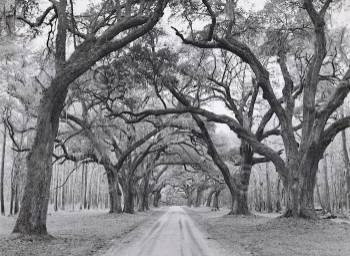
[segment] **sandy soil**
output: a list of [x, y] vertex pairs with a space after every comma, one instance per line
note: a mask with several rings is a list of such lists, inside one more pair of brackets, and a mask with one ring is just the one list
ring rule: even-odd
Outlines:
[[337, 224], [333, 221], [325, 220], [312, 221], [277, 218], [266, 217], [260, 216], [239, 217], [227, 216], [228, 211], [224, 210], [217, 212], [213, 212], [207, 208], [193, 209], [185, 209], [194, 220], [207, 230], [211, 237], [219, 242], [228, 250], [234, 251], [240, 255], [271, 256], [350, 256], [350, 224], [342, 222]]
[[0, 217], [0, 256], [38, 256], [42, 255], [59, 256], [84, 256], [93, 255], [98, 252], [101, 253], [114, 244], [115, 240], [124, 236], [138, 226], [148, 221], [156, 220], [165, 211], [159, 210], [144, 213], [138, 213], [134, 215], [127, 214], [117, 215], [108, 214], [107, 212], [97, 211], [65, 212], [54, 213], [48, 216], [48, 231], [55, 238], [48, 240], [42, 240], [34, 238], [19, 238], [10, 234], [16, 218], [8, 217]]
[[207, 239], [208, 236], [200, 230], [197, 227], [185, 211], [180, 207], [170, 207], [168, 211], [155, 222], [147, 225], [143, 225], [138, 228], [123, 238], [103, 256], [164, 256], [162, 255], [173, 256], [235, 256], [235, 254], [228, 254], [216, 241]]

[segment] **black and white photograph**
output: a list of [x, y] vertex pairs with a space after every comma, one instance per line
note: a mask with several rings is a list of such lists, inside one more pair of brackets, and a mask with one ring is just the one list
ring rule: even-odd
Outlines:
[[0, 0], [0, 256], [350, 256], [350, 0]]

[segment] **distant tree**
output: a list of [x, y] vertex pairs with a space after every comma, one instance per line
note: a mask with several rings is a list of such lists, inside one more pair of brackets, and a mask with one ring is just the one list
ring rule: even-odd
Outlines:
[[0, 196], [1, 214], [4, 215], [5, 215], [5, 211], [4, 194], [4, 182], [5, 164], [6, 147], [7, 137], [7, 131], [5, 123], [5, 121], [3, 121], [3, 132], [2, 151], [1, 163], [0, 178]]

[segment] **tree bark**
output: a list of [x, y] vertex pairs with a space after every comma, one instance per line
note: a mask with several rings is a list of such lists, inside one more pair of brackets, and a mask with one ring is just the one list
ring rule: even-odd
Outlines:
[[144, 191], [146, 192], [142, 193], [142, 200], [141, 198], [142, 203], [142, 207], [141, 207], [143, 211], [148, 211], [149, 209], [149, 195], [148, 191]]
[[5, 211], [4, 196], [4, 173], [6, 149], [7, 131], [6, 126], [4, 121], [3, 141], [2, 148], [1, 171], [0, 178], [0, 195], [1, 213], [3, 215], [5, 215]]
[[211, 204], [213, 196], [215, 192], [215, 190], [211, 190], [207, 198], [206, 205], [206, 207], [211, 207]]
[[232, 199], [232, 207], [230, 212], [229, 215], [249, 215], [250, 213], [248, 206], [248, 194], [243, 192], [244, 193], [236, 193], [233, 195], [231, 195]]
[[202, 198], [202, 194], [204, 190], [205, 189], [201, 186], [200, 185], [197, 189], [195, 204], [195, 207], [200, 207], [201, 205]]
[[107, 171], [107, 177], [109, 192], [110, 204], [110, 208], [109, 212], [112, 213], [120, 213], [122, 212], [121, 201], [121, 193], [120, 191], [118, 182], [116, 178], [115, 179], [115, 174], [111, 171]]
[[149, 183], [149, 178], [150, 172], [148, 173], [143, 178], [141, 183], [139, 199], [140, 199], [139, 207], [139, 211], [148, 211], [149, 209], [149, 190], [150, 192]]
[[286, 188], [287, 198], [287, 204], [286, 211], [284, 215], [286, 217], [296, 217], [316, 219], [316, 214], [314, 208], [314, 191], [316, 183], [316, 176], [318, 169], [318, 164], [323, 154], [318, 150], [316, 145], [314, 145], [309, 147], [313, 149], [311, 150], [308, 156], [304, 156], [301, 163], [296, 163], [295, 166], [298, 166], [299, 170], [291, 172], [291, 174], [287, 180], [287, 183], [284, 179], [284, 187]]
[[11, 180], [10, 195], [10, 215], [13, 215], [13, 211], [14, 195], [14, 190], [15, 192], [14, 187], [14, 166], [12, 166], [11, 173]]
[[18, 193], [18, 185], [19, 187], [18, 182], [15, 186], [15, 196], [14, 201], [15, 199], [14, 210], [14, 214], [16, 215], [19, 211], [19, 201], [18, 196], [19, 198]]
[[84, 209], [87, 209], [88, 207], [87, 198], [88, 182], [88, 172], [87, 165], [85, 164], [83, 164], [84, 180], [84, 190], [83, 205]]
[[134, 189], [130, 181], [126, 184], [125, 188], [123, 192], [124, 192], [124, 207], [123, 212], [131, 214], [134, 214]]
[[349, 211], [350, 207], [350, 163], [349, 154], [347, 146], [347, 139], [346, 132], [344, 129], [341, 134], [342, 134], [342, 142], [343, 158], [346, 171], [345, 175], [346, 185], [346, 202], [347, 208]]
[[[64, 184], [61, 188], [61, 210], [63, 211], [65, 210], [66, 198], [66, 184]], [[65, 165], [63, 171], [62, 169], [62, 173], [61, 180], [63, 181], [65, 180], [66, 168], [66, 167]]]
[[281, 180], [279, 176], [278, 178], [276, 192], [276, 212], [280, 212], [282, 211], [281, 202], [280, 188]]
[[192, 197], [190, 196], [188, 197], [187, 198], [187, 204], [186, 202], [187, 207], [191, 207], [193, 203]]
[[56, 169], [56, 181], [55, 196], [54, 207], [54, 211], [58, 211], [58, 191], [59, 181], [59, 177], [58, 173], [59, 173], [57, 166], [55, 169]]
[[266, 200], [267, 208], [268, 213], [269, 213], [273, 212], [272, 199], [271, 190], [271, 186], [268, 170], [268, 164], [266, 164], [266, 194], [267, 192], [266, 196]]
[[155, 208], [159, 207], [159, 203], [161, 199], [161, 188], [159, 191], [159, 189], [155, 191], [154, 190], [153, 205]]
[[322, 209], [322, 212], [325, 212], [325, 208], [321, 198], [319, 187], [318, 183], [317, 185], [317, 180], [316, 182], [316, 191], [319, 203]]
[[241, 160], [239, 173], [236, 179], [230, 178], [234, 188], [231, 192], [232, 202], [230, 215], [249, 215], [250, 213], [248, 205], [248, 191], [250, 178], [253, 162], [253, 152], [249, 144], [242, 140], [241, 142], [240, 151]]
[[59, 117], [62, 110], [67, 93], [67, 89], [62, 89], [60, 82], [57, 79], [52, 81], [51, 85], [47, 90], [44, 97], [42, 98], [38, 113], [37, 122], [36, 134], [32, 148], [27, 157], [27, 174], [25, 187], [21, 204], [21, 208], [13, 231], [14, 233], [47, 235], [46, 221], [52, 172], [52, 154], [54, 146], [54, 141], [58, 131], [59, 121]]
[[215, 191], [214, 196], [212, 208], [212, 210], [217, 211], [219, 210], [219, 196], [221, 192], [221, 190], [217, 190], [219, 191]]
[[325, 192], [325, 208], [326, 212], [330, 213], [331, 212], [331, 208], [330, 191], [328, 177], [328, 167], [327, 158], [328, 157], [324, 156], [324, 162], [323, 166], [324, 174]]

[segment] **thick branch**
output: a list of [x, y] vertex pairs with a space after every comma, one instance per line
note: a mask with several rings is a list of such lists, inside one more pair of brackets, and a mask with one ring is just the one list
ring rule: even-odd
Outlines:
[[322, 136], [321, 135], [322, 140], [321, 145], [325, 148], [332, 142], [337, 134], [343, 130], [350, 127], [350, 116], [347, 116], [336, 121], [323, 131]]

